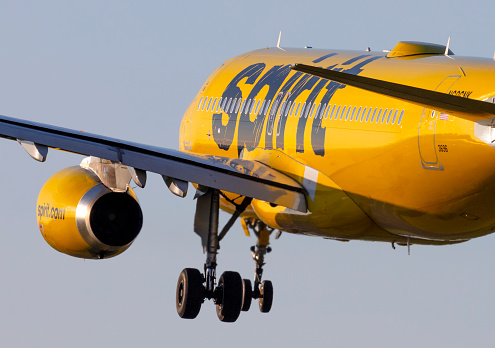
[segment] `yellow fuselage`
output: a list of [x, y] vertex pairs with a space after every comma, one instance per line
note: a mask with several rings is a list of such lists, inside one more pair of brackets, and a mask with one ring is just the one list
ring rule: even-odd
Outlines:
[[[421, 55], [403, 58], [388, 58], [382, 53], [344, 51], [277, 49], [270, 48], [247, 53], [227, 61], [213, 72], [201, 88], [182, 120], [180, 144], [181, 150], [227, 157], [257, 160], [289, 175], [303, 184], [314, 178], [315, 187], [307, 186], [308, 213], [303, 214], [255, 200], [246, 214], [256, 216], [272, 227], [295, 233], [304, 233], [344, 240], [356, 239], [404, 243], [439, 244], [453, 243], [488, 234], [495, 230], [495, 149], [475, 135], [475, 124], [482, 117], [466, 114], [442, 113], [399, 100], [291, 70], [290, 64], [301, 63], [480, 100], [488, 99], [495, 94], [495, 63], [491, 60], [456, 57], [452, 59], [443, 55]], [[223, 208], [230, 209], [224, 201]]]

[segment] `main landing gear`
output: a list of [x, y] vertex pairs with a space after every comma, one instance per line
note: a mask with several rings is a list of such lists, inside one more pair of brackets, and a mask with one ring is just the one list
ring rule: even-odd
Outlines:
[[176, 308], [180, 317], [186, 319], [194, 319], [199, 313], [202, 305], [206, 299], [211, 300], [215, 303], [218, 318], [224, 322], [235, 322], [242, 311], [249, 311], [253, 299], [258, 299], [260, 311], [265, 314], [270, 311], [273, 300], [273, 287], [270, 281], [262, 281], [264, 261], [264, 256], [271, 251], [269, 245], [269, 237], [272, 230], [268, 229], [266, 225], [260, 221], [243, 221], [246, 227], [252, 230], [257, 237], [257, 244], [251, 248], [253, 258], [256, 263], [254, 281], [254, 288], [250, 280], [241, 278], [238, 272], [225, 271], [216, 282], [217, 252], [219, 248], [219, 242], [227, 232], [239, 216], [251, 202], [251, 198], [245, 198], [241, 204], [230, 202], [236, 206], [236, 211], [220, 234], [218, 234], [219, 190], [208, 188], [198, 187], [197, 204], [195, 223], [195, 232], [199, 234], [202, 239], [203, 247], [206, 252], [206, 260], [203, 273], [197, 269], [189, 268], [184, 269], [179, 276], [176, 294]]

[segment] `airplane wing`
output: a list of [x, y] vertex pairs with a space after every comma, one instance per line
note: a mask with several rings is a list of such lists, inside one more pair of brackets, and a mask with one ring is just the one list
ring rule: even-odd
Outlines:
[[124, 164], [129, 167], [152, 172], [185, 181], [262, 200], [303, 212], [307, 210], [304, 190], [301, 185], [291, 178], [263, 164], [254, 161], [187, 153], [175, 150], [139, 144], [97, 135], [4, 116], [0, 116], [0, 137], [19, 141], [32, 157], [43, 162], [49, 148], [57, 149], [88, 156], [93, 156]]
[[428, 108], [436, 108], [442, 111], [491, 116], [495, 114], [495, 104], [466, 98], [406, 85], [376, 79], [329, 70], [323, 68], [302, 64], [295, 64], [290, 67], [294, 70], [331, 80], [345, 84], [350, 86], [385, 95], [410, 102]]

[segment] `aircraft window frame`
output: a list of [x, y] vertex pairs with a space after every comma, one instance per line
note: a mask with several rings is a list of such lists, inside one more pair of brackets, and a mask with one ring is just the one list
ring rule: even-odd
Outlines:
[[282, 118], [285, 112], [286, 101], [283, 101], [279, 111], [279, 114]]
[[271, 100], [268, 100], [268, 101], [265, 107], [264, 115], [266, 116], [269, 109], [270, 103], [271, 105]]
[[294, 117], [296, 117], [297, 119], [298, 115], [298, 114], [300, 110], [301, 102], [298, 102], [298, 104], [294, 113]]
[[373, 123], [375, 119], [376, 114], [378, 110], [378, 109], [379, 108], [375, 107], [371, 118], [370, 123]]
[[306, 108], [306, 102], [304, 102], [301, 107], [300, 112], [298, 117], [300, 118], [303, 117], [305, 108]]
[[197, 111], [200, 111], [201, 105], [203, 101], [203, 97], [201, 97], [199, 102], [198, 105]]
[[211, 97], [208, 102], [207, 104], [206, 111], [209, 112], [210, 107], [213, 100], [213, 97]]
[[293, 101], [292, 104], [291, 108], [289, 112], [289, 117], [292, 117], [294, 113], [294, 110], [296, 105], [296, 101]]
[[380, 108], [379, 112], [378, 112], [376, 120], [375, 118], [375, 123], [378, 123], [380, 119], [383, 109], [384, 108]]
[[359, 119], [362, 108], [361, 105], [358, 109], [356, 115], [355, 113], [355, 117], [354, 121], [357, 122]]
[[384, 110], [381, 120], [381, 124], [383, 124], [388, 112], [388, 108], [385, 108], [385, 112]]
[[309, 110], [308, 114], [308, 118], [310, 118], [314, 117], [315, 107], [316, 107], [316, 103], [313, 103], [313, 106]]
[[258, 99], [257, 103], [255, 98], [254, 100], [255, 102], [253, 103], [252, 112], [254, 112], [256, 115], [258, 112], [260, 101], [260, 99]]
[[337, 120], [339, 116], [341, 108], [341, 104], [340, 106], [339, 104], [335, 114], [334, 120]]
[[209, 97], [207, 96], [204, 101], [203, 104], [201, 111], [205, 111], [205, 108], [208, 102]]
[[251, 104], [251, 99], [247, 99], [245, 103], [244, 111], [244, 115], [245, 114], [247, 115], [249, 112]]
[[387, 117], [387, 119], [386, 123], [389, 124], [391, 117], [391, 116], [393, 112], [393, 108], [391, 108]]
[[237, 98], [234, 98], [230, 107], [230, 112], [227, 113], [233, 113], [235, 108], [237, 104]]
[[333, 104], [333, 107], [330, 109], [332, 109], [329, 115], [329, 120], [333, 120], [332, 119], [334, 115], [335, 109], [336, 111], [337, 104]]
[[287, 104], [284, 117], [287, 117], [288, 116], [291, 109], [292, 103], [292, 101], [289, 101]]
[[241, 98], [239, 98], [235, 109], [235, 113], [238, 113], [240, 109], [242, 113], [242, 110], [240, 108], [240, 107], [242, 104], [243, 99]]
[[217, 105], [218, 97], [215, 97], [215, 99], [213, 103], [211, 108], [211, 112], [215, 112], [215, 109]]
[[369, 121], [371, 113], [373, 109], [373, 107], [369, 107], [366, 117], [365, 122], [366, 123]]
[[219, 112], [221, 109], [222, 99], [224, 98], [220, 97], [218, 102], [216, 112]]
[[[320, 102], [316, 108], [316, 112], [315, 110], [313, 114], [312, 113], [313, 118], [318, 118], [320, 109], [321, 108], [321, 104]], [[316, 105], [316, 104], [317, 103], [313, 104]]]
[[401, 113], [399, 117], [398, 123], [396, 124], [400, 125], [402, 121], [404, 114], [404, 108], [401, 112]]
[[360, 122], [364, 122], [363, 121], [365, 118], [366, 113], [367, 109], [367, 107], [364, 107], [362, 111], [362, 113], [360, 118]]
[[358, 106], [354, 106], [354, 107], [351, 114], [350, 115], [349, 121], [353, 121], [354, 117], [357, 107]]
[[266, 103], [266, 101], [264, 98], [263, 100], [260, 107], [258, 111], [260, 112], [258, 113], [257, 111], [256, 114], [261, 114], [262, 116], [264, 108], [264, 107]]
[[224, 101], [221, 107], [221, 111], [224, 112], [225, 112], [227, 104], [228, 104], [228, 98], [226, 97], [225, 96]]
[[324, 116], [327, 106], [326, 102], [322, 107], [320, 111], [319, 118], [322, 119], [323, 119], [323, 114]]
[[308, 115], [312, 115], [310, 113], [312, 105], [314, 104], [310, 102], [307, 106], [306, 104], [306, 109], [304, 109], [304, 118], [308, 118]]
[[347, 106], [348, 105], [344, 105], [340, 112], [340, 116], [339, 120], [343, 120], [344, 116]]
[[393, 121], [392, 119], [392, 124], [395, 124], [396, 118], [397, 120], [397, 115], [399, 111], [397, 108], [394, 114]]

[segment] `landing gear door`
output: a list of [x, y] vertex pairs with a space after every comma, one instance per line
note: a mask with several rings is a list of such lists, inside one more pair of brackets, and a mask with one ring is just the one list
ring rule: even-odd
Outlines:
[[[439, 112], [428, 108], [424, 108], [420, 120], [418, 130], [418, 147], [422, 168], [429, 170], [443, 170], [443, 164], [438, 160], [435, 138], [435, 132], [437, 120], [440, 114]], [[457, 81], [460, 77], [460, 75], [446, 77], [437, 87], [434, 91], [445, 93], [447, 93]]]

